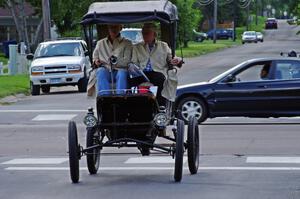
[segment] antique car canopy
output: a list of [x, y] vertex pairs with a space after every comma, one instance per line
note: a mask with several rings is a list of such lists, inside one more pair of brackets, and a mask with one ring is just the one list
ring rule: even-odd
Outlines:
[[88, 11], [86, 15], [84, 15], [81, 24], [85, 25], [90, 24], [107, 24], [118, 23], [122, 24], [142, 22], [149, 21], [159, 21], [163, 23], [172, 23], [178, 20], [178, 15], [176, 6], [170, 2], [166, 0], [160, 0], [156, 1], [133, 1], [111, 2], [96, 2], [91, 4]]

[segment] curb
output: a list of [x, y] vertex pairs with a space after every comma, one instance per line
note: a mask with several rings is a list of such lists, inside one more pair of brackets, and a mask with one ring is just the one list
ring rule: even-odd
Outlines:
[[7, 96], [5, 97], [0, 99], [0, 104], [8, 104], [15, 103], [25, 98], [26, 96], [26, 95], [22, 93], [20, 94], [13, 95]]

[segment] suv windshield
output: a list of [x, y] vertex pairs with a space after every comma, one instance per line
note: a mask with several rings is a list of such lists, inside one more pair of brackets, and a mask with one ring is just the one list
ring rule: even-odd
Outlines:
[[81, 56], [80, 44], [78, 43], [43, 43], [45, 44], [40, 44], [35, 53], [35, 58], [47, 57], [60, 56]]

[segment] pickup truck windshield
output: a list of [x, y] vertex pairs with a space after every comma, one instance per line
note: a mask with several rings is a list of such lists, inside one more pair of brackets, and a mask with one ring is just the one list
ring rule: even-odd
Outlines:
[[47, 44], [43, 43], [45, 44], [40, 44], [35, 53], [35, 58], [49, 57], [58, 56], [81, 56], [80, 44], [78, 43], [56, 43], [50, 44], [52, 43]]

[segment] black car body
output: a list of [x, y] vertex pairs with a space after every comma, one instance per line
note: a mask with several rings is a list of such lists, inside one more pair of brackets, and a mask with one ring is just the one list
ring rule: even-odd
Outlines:
[[[281, 58], [268, 59], [264, 58], [262, 59], [255, 59], [244, 62], [214, 78], [208, 82], [197, 83], [179, 87], [177, 91], [177, 96], [175, 104], [179, 117], [187, 121], [191, 115], [195, 115], [200, 123], [209, 118], [228, 116], [263, 117], [269, 117], [300, 116], [300, 60], [293, 58]], [[262, 69], [268, 68], [267, 75], [262, 76]]]
[[278, 27], [277, 20], [274, 18], [268, 18], [265, 23], [265, 29], [277, 29]]

